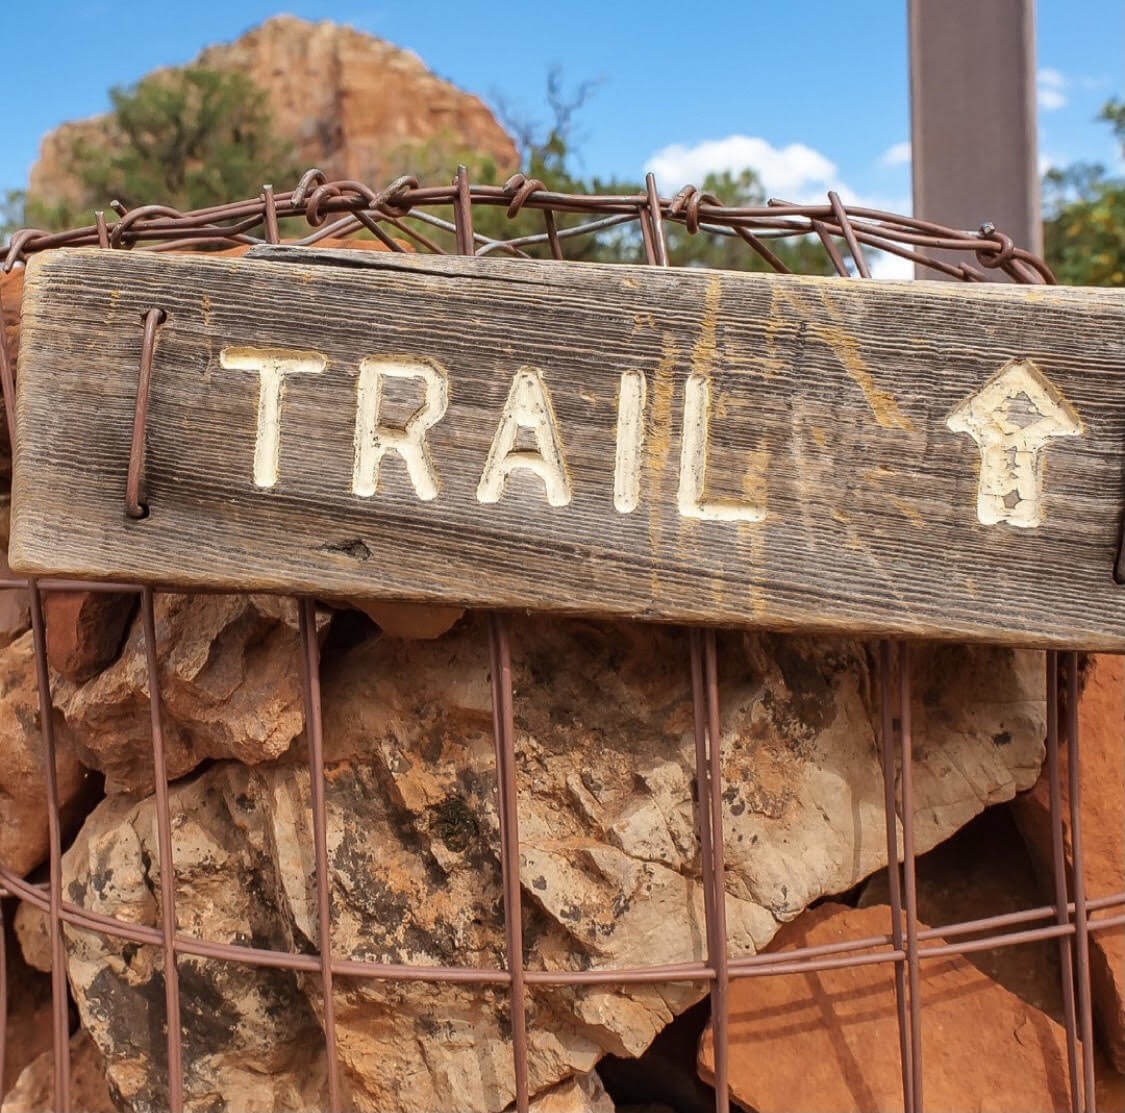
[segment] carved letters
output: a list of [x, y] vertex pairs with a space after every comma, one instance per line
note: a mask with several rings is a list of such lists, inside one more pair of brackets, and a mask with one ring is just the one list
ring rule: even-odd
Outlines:
[[[976, 516], [983, 525], [1003, 523], [1029, 529], [1041, 525], [1044, 477], [1041, 452], [1052, 437], [1081, 435], [1081, 420], [1032, 362], [1012, 360], [946, 418], [948, 429], [974, 437], [981, 453]], [[445, 415], [449, 401], [449, 372], [428, 356], [371, 356], [360, 361], [357, 379], [352, 494], [368, 499], [378, 492], [381, 460], [391, 451], [401, 458], [418, 499], [435, 500], [441, 488], [426, 435]], [[569, 505], [573, 495], [560, 426], [542, 369], [526, 366], [515, 371], [475, 492], [479, 503], [498, 503], [511, 472], [524, 469], [541, 479], [546, 502], [554, 508]], [[278, 483], [282, 405], [288, 376], [325, 372], [328, 358], [317, 352], [275, 348], [225, 347], [219, 355], [222, 369], [255, 371], [260, 377], [253, 471], [254, 486], [267, 489]], [[766, 509], [746, 500], [705, 497], [713, 386], [709, 376], [693, 374], [684, 382], [677, 508], [683, 517], [710, 521], [761, 522]], [[644, 373], [632, 370], [621, 373], [618, 392], [613, 502], [618, 513], [629, 514], [639, 505], [648, 388]], [[421, 387], [421, 402], [400, 428], [381, 420], [385, 380], [416, 381]]]

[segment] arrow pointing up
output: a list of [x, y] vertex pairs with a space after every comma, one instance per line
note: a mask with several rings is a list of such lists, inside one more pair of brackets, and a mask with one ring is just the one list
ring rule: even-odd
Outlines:
[[1011, 360], [978, 391], [955, 408], [945, 420], [950, 431], [968, 433], [976, 442], [981, 453], [976, 515], [983, 525], [1004, 523], [1031, 529], [1042, 523], [1044, 478], [1043, 449], [1051, 438], [1082, 435], [1082, 424], [1076, 412], [1031, 360]]

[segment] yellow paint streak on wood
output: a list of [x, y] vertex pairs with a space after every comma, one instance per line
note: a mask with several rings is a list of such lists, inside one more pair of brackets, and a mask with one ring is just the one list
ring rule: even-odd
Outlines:
[[[699, 329], [691, 356], [691, 375], [709, 378], [712, 372], [716, 351], [717, 324], [721, 286], [719, 277], [714, 275], [709, 278], [704, 299], [704, 306]], [[698, 519], [680, 513], [678, 523], [677, 546], [683, 551], [696, 544], [695, 536]], [[716, 581], [712, 580], [710, 584], [712, 598], [717, 601], [721, 595], [721, 586], [716, 597]]]
[[693, 375], [708, 377], [711, 373], [716, 355], [717, 343], [717, 326], [722, 283], [717, 275], [713, 275], [708, 282], [704, 300], [704, 307], [699, 332], [692, 352], [691, 369]]
[[810, 340], [818, 340], [830, 348], [847, 374], [859, 388], [878, 425], [883, 428], [912, 432], [915, 427], [909, 418], [902, 414], [893, 395], [878, 386], [860, 351], [858, 341], [835, 302], [833, 293], [819, 286], [810, 287], [831, 323], [815, 319], [817, 315], [792, 286], [779, 284], [771, 288], [771, 313], [779, 313], [784, 311], [777, 304], [778, 300], [788, 303], [789, 308], [807, 321], [807, 335]]
[[648, 329], [655, 331], [657, 327], [654, 316], [651, 312], [635, 313], [632, 333], [636, 334]]
[[921, 513], [907, 501], [894, 496], [887, 496], [890, 503], [913, 525], [919, 528], [927, 528], [927, 522]]
[[892, 478], [897, 474], [892, 470], [882, 465], [879, 465], [865, 469], [862, 473], [867, 480], [877, 483], [881, 482], [887, 478]]
[[[768, 609], [766, 600], [756, 576], [767, 567], [766, 545], [768, 530], [768, 515], [759, 523], [742, 522], [738, 524], [739, 547], [741, 553], [749, 550], [747, 565], [749, 573], [747, 584], [747, 593], [754, 619], [764, 619]], [[767, 511], [768, 473], [772, 457], [768, 449], [759, 449], [748, 453], [747, 468], [743, 475], [741, 487], [745, 502]]]
[[[661, 359], [656, 369], [651, 392], [652, 402], [648, 427], [644, 441], [645, 465], [647, 484], [642, 497], [647, 507], [651, 548], [653, 552], [659, 551], [662, 534], [661, 515], [666, 507], [663, 489], [672, 438], [672, 408], [675, 390], [674, 372], [679, 355], [679, 350], [671, 332], [664, 332], [662, 340]], [[655, 566], [651, 572], [651, 589], [655, 598], [659, 587], [659, 577]]]

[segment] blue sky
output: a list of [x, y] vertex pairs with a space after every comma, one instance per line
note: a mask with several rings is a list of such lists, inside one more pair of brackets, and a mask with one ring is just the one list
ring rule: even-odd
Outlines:
[[[108, 86], [132, 82], [155, 66], [186, 62], [208, 43], [231, 39], [277, 11], [346, 23], [416, 51], [433, 71], [492, 102], [501, 97], [524, 117], [546, 118], [543, 92], [548, 68], [560, 63], [569, 82], [597, 79], [601, 86], [580, 120], [582, 166], [588, 173], [636, 176], [652, 167], [668, 185], [699, 179], [707, 169], [753, 164], [772, 193], [799, 199], [835, 186], [846, 196], [901, 209], [910, 207], [905, 0], [805, 0], [789, 4], [745, 2], [715, 9], [658, 1], [643, 5], [571, 0], [565, 5], [500, 5], [467, 0], [455, 3], [271, 2], [267, 0], [207, 0], [174, 6], [135, 0], [54, 0], [50, 3], [10, 4], [2, 19], [6, 48], [0, 189], [23, 186], [42, 133], [64, 120], [103, 111]], [[1120, 165], [1106, 128], [1091, 122], [1101, 103], [1122, 90], [1124, 25], [1122, 0], [1039, 0], [1038, 21], [1041, 163], [1085, 159]], [[711, 25], [709, 11], [723, 12]]]

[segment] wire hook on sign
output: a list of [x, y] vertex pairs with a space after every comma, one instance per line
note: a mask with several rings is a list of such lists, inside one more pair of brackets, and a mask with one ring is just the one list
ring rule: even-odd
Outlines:
[[131, 445], [127, 473], [125, 500], [125, 513], [130, 518], [139, 520], [148, 517], [149, 509], [143, 498], [144, 476], [144, 447], [151, 388], [152, 367], [157, 329], [167, 318], [163, 309], [152, 308], [142, 315], [143, 331]]

